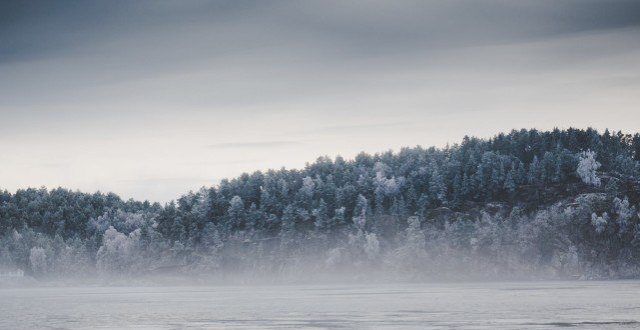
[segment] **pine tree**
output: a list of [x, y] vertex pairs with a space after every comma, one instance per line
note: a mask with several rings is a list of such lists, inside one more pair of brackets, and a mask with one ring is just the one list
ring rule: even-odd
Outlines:
[[228, 209], [227, 210], [229, 226], [232, 228], [241, 228], [244, 224], [245, 217], [244, 202], [240, 196], [236, 195], [230, 200]]
[[541, 165], [536, 155], [533, 159], [529, 166], [528, 177], [528, 182], [533, 185], [537, 185], [542, 183], [542, 170]]
[[327, 229], [329, 220], [328, 217], [328, 213], [327, 206], [323, 199], [321, 199], [317, 208], [315, 209], [314, 210], [312, 214], [314, 218], [314, 225], [316, 229], [322, 231]]

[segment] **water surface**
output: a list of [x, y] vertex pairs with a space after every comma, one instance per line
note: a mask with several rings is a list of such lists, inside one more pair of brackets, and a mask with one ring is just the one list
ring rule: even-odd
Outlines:
[[202, 328], [403, 328], [433, 328], [492, 329], [577, 327], [598, 329], [609, 328], [640, 328], [640, 281], [590, 282], [569, 282], [414, 284], [258, 286], [126, 287], [75, 287], [0, 289], [0, 329], [38, 328], [72, 329], [97, 328], [118, 329], [127, 328], [149, 329]]

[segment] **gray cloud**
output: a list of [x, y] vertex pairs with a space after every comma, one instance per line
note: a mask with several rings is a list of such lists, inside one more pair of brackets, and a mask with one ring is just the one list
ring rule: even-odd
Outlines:
[[[0, 6], [0, 70], [5, 78], [0, 80], [0, 111], [19, 117], [11, 108], [18, 107], [31, 120], [45, 120], [47, 112], [27, 113], [25, 106], [57, 105], [76, 116], [80, 111], [87, 120], [104, 120], [101, 108], [88, 105], [110, 103], [118, 106], [116, 111], [127, 116], [141, 116], [135, 105], [157, 106], [155, 111], [164, 111], [165, 106], [200, 108], [226, 115], [220, 108], [286, 104], [318, 95], [328, 99], [348, 89], [360, 89], [374, 84], [382, 72], [404, 70], [413, 67], [428, 67], [448, 50], [480, 46], [517, 44], [572, 34], [637, 26], [640, 22], [640, 1], [461, 1], [369, 1], [365, 2], [325, 1], [294, 2], [286, 1], [194, 1], [190, 2], [126, 1], [95, 2], [59, 1], [3, 2]], [[70, 104], [80, 105], [76, 111]]]
[[[484, 136], [516, 127], [592, 126], [631, 130], [640, 118], [640, 2], [635, 0], [425, 1], [203, 1], [59, 1], [0, 1], [0, 147], [3, 161], [0, 182], [7, 188], [62, 185], [85, 190], [114, 190], [133, 197], [166, 200], [210, 177], [221, 178], [256, 169], [302, 166], [322, 154], [350, 156], [362, 150], [373, 152], [408, 145], [441, 145], [459, 140], [464, 134]], [[149, 178], [134, 184], [118, 179]], [[65, 166], [46, 166], [64, 162]]]
[[[481, 44], [552, 36], [558, 34], [636, 26], [640, 23], [640, 2], [631, 0], [606, 0], [523, 1], [511, 2], [499, 0], [479, 1], [463, 0], [443, 1], [310, 1], [302, 2], [280, 1], [186, 1], [182, 2], [160, 1], [62, 1], [7, 1], [0, 3], [0, 60], [8, 61], [69, 54], [88, 46], [118, 39], [125, 35], [148, 35], [157, 32], [170, 32], [160, 47], [165, 50], [188, 44], [195, 47], [208, 46], [215, 48], [215, 53], [241, 52], [249, 47], [272, 46], [280, 47], [309, 38], [337, 48], [357, 50], [370, 54], [379, 51], [388, 52], [433, 46]], [[206, 27], [209, 33], [189, 36], [189, 29], [196, 26]], [[153, 44], [157, 41], [152, 38], [140, 42]], [[163, 58], [162, 54], [156, 54], [156, 59]], [[185, 38], [176, 38], [181, 32]]]

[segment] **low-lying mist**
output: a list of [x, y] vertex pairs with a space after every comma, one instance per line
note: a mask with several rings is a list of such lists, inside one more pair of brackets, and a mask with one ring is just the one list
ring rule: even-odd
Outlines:
[[[625, 235], [622, 225], [626, 216], [636, 216], [624, 200], [607, 201], [605, 196], [587, 193], [568, 205], [556, 205], [529, 215], [516, 208], [509, 210], [492, 204], [493, 215], [483, 210], [476, 219], [469, 213], [455, 213], [443, 208], [434, 212], [430, 221], [422, 223], [418, 217], [408, 217], [404, 223], [393, 217], [386, 217], [384, 224], [375, 227], [364, 220], [354, 222], [353, 226], [329, 233], [317, 230], [305, 234], [285, 227], [276, 237], [261, 237], [255, 233], [240, 231], [223, 240], [218, 230], [208, 227], [201, 243], [191, 246], [163, 239], [151, 226], [122, 233], [110, 225], [106, 230], [94, 255], [89, 250], [90, 241], [64, 240], [59, 237], [51, 238], [29, 230], [15, 231], [2, 239], [3, 260], [26, 258], [27, 271], [20, 276], [7, 276], [7, 269], [19, 269], [5, 266], [4, 283], [40, 284], [179, 285], [212, 284], [273, 284], [351, 282], [393, 282], [570, 279], [626, 278], [640, 276], [640, 269], [634, 261], [631, 247], [620, 246], [615, 258], [611, 258], [614, 248], [610, 241], [600, 240], [607, 230]], [[608, 205], [619, 213], [611, 213], [618, 220], [605, 222], [600, 218], [592, 219], [594, 208]], [[118, 217], [127, 218], [128, 214], [120, 213]]]

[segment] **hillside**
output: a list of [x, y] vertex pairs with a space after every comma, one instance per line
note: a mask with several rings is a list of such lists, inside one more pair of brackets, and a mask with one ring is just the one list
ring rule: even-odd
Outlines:
[[312, 279], [311, 274], [345, 274], [362, 278], [379, 274], [395, 279], [507, 278], [538, 277], [624, 278], [640, 276], [640, 219], [637, 211], [640, 200], [640, 134], [600, 133], [593, 129], [556, 130], [551, 131], [517, 130], [488, 139], [464, 137], [463, 142], [442, 149], [417, 147], [370, 155], [362, 153], [351, 159], [321, 157], [303, 169], [257, 172], [222, 181], [219, 185], [188, 193], [164, 206], [151, 202], [124, 201], [114, 194], [88, 194], [61, 189], [29, 189], [0, 193], [0, 269], [20, 269], [39, 279], [75, 276], [151, 275], [165, 273], [195, 276], [227, 277], [245, 273], [254, 279], [273, 275], [287, 279]]

